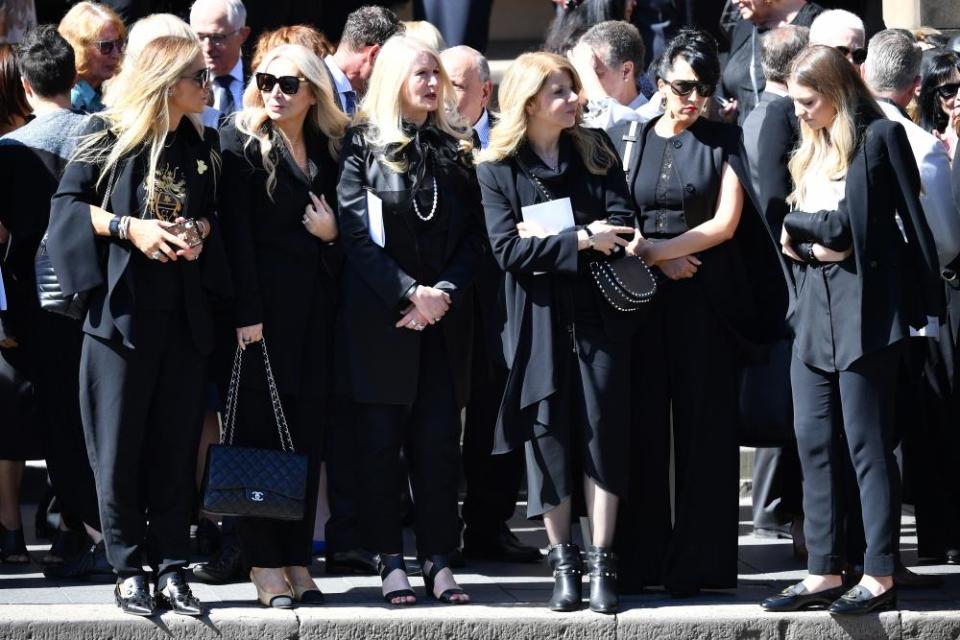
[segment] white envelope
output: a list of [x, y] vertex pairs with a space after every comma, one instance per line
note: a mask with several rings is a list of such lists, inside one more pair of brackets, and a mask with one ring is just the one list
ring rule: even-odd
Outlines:
[[385, 233], [383, 217], [383, 204], [381, 199], [370, 190], [366, 190], [366, 198], [369, 228], [369, 235], [375, 244], [381, 247], [385, 247]]
[[522, 217], [524, 222], [536, 224], [548, 235], [554, 235], [564, 230], [575, 226], [575, 222], [570, 198], [563, 198], [534, 205], [525, 206], [521, 208]]

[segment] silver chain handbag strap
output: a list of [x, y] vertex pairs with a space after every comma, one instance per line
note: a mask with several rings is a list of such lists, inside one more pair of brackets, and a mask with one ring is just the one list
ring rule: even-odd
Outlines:
[[[238, 346], [236, 351], [228, 390], [224, 420], [225, 424], [221, 429], [220, 444], [232, 445], [234, 440], [238, 390], [241, 371], [243, 350]], [[272, 407], [278, 430], [282, 449], [286, 452], [295, 452], [294, 445], [287, 424], [273, 374], [264, 337], [260, 341], [263, 352], [264, 366]]]

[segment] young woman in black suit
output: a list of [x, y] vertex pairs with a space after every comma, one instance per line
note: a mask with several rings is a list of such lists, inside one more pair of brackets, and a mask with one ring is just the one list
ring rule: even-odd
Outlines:
[[[209, 78], [198, 43], [192, 39], [162, 36], [147, 45], [141, 57], [118, 76], [113, 107], [92, 119], [91, 132], [66, 170], [51, 204], [48, 251], [65, 292], [90, 291], [90, 305], [86, 315], [80, 367], [80, 406], [88, 453], [95, 477], [106, 554], [118, 577], [115, 599], [124, 612], [151, 616], [155, 606], [141, 566], [147, 561], [156, 571], [156, 602], [182, 614], [200, 615], [203, 608], [191, 592], [182, 572], [188, 562], [194, 469], [204, 407], [206, 359], [214, 346], [209, 297], [229, 294], [230, 280], [215, 223], [216, 200], [215, 183], [220, 164], [215, 132], [203, 129], [198, 117], [207, 101]], [[193, 220], [206, 242], [192, 248], [185, 239], [166, 230], [173, 222]], [[106, 190], [112, 193], [103, 205]]]
[[[919, 202], [920, 180], [903, 127], [886, 119], [849, 61], [831, 47], [809, 47], [795, 62], [788, 85], [801, 121], [801, 143], [789, 163], [795, 189], [789, 198], [794, 210], [785, 217], [781, 244], [790, 261], [790, 286], [794, 294], [788, 318], [796, 336], [791, 369], [795, 426], [803, 474], [805, 524], [809, 577], [763, 602], [765, 610], [782, 611], [827, 604], [831, 613], [864, 613], [896, 607], [894, 580], [900, 510], [900, 482], [893, 431], [897, 376], [910, 330], [937, 324], [944, 310], [936, 249]], [[866, 542], [863, 579], [848, 592], [842, 584], [842, 500], [837, 482], [839, 457], [850, 454], [857, 476]]]
[[324, 598], [309, 575], [324, 419], [331, 413], [332, 372], [332, 333], [337, 287], [342, 259], [337, 242], [338, 232], [333, 210], [336, 195], [337, 153], [348, 119], [337, 109], [322, 61], [306, 47], [290, 44], [277, 47], [265, 55], [244, 95], [244, 109], [220, 130], [225, 169], [220, 187], [224, 240], [233, 270], [236, 292], [235, 320], [237, 344], [246, 352], [242, 360], [237, 416], [237, 442], [246, 446], [279, 448], [280, 443], [264, 367], [264, 352], [257, 343], [263, 338], [295, 449], [308, 455], [307, 511], [302, 521], [290, 522], [256, 518], [240, 518], [238, 524], [242, 552], [261, 601], [266, 606], [289, 607], [294, 603], [319, 604]]
[[[769, 273], [768, 281], [756, 286], [784, 288], [772, 240], [757, 217], [743, 185], [750, 185], [738, 127], [710, 121], [701, 115], [719, 80], [720, 70], [715, 40], [705, 32], [686, 29], [669, 43], [658, 70], [660, 93], [665, 96], [665, 112], [640, 130], [627, 156], [630, 184], [641, 236], [635, 251], [665, 276], [639, 327], [633, 353], [635, 401], [642, 411], [634, 415], [632, 454], [635, 461], [619, 544], [625, 565], [632, 568], [624, 574], [631, 592], [645, 585], [663, 584], [674, 597], [694, 596], [701, 588], [735, 588], [737, 579], [737, 408], [739, 367], [744, 354], [765, 330], [782, 329], [782, 317], [765, 320], [757, 315], [745, 264], [748, 259], [757, 273]], [[677, 490], [671, 506], [670, 457], [676, 459], [673, 483]], [[752, 232], [759, 242], [746, 243]]]
[[455, 95], [435, 52], [413, 38], [397, 36], [388, 40], [380, 52], [354, 128], [348, 132], [342, 155], [338, 192], [341, 241], [346, 258], [337, 328], [338, 387], [354, 404], [352, 411], [360, 439], [362, 484], [361, 523], [366, 547], [379, 553], [385, 601], [397, 605], [414, 604], [415, 596], [409, 587], [403, 562], [399, 484], [401, 447], [407, 457], [415, 507], [417, 547], [429, 596], [451, 603], [465, 604], [470, 598], [457, 586], [446, 558], [458, 545], [457, 484], [459, 469], [460, 410], [468, 399], [473, 297], [467, 292], [483, 250], [482, 211], [468, 144], [470, 129], [450, 122], [448, 113], [455, 113]]
[[[618, 500], [626, 487], [629, 410], [629, 345], [635, 322], [633, 314], [617, 311], [603, 299], [592, 278], [588, 263], [622, 251], [633, 234], [634, 218], [618, 156], [604, 133], [580, 128], [579, 77], [566, 59], [547, 52], [521, 55], [509, 69], [500, 88], [501, 117], [478, 164], [487, 228], [495, 258], [506, 273], [507, 324], [502, 338], [510, 371], [498, 421], [496, 450], [526, 449], [529, 517], [542, 516], [551, 545], [548, 558], [557, 578], [549, 607], [560, 612], [581, 607], [581, 563], [579, 547], [571, 543], [571, 518], [584, 498], [593, 526], [593, 544], [589, 552], [591, 583], [590, 608], [609, 614], [617, 611], [616, 566], [612, 550]], [[570, 198], [576, 225], [551, 236], [523, 220], [522, 208], [554, 198]]]

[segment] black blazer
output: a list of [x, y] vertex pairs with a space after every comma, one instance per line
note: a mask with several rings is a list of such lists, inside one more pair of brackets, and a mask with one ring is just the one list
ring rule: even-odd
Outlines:
[[[786, 225], [793, 229], [794, 219], [803, 226], [806, 237], [838, 246], [835, 241], [844, 233], [843, 218], [849, 219], [849, 233], [852, 238], [853, 256], [839, 265], [831, 284], [843, 298], [857, 300], [858, 304], [829, 309], [832, 322], [824, 309], [797, 303], [797, 293], [801, 291], [807, 278], [815, 277], [808, 268], [797, 266], [791, 272], [790, 286], [792, 299], [789, 317], [793, 328], [831, 321], [834, 333], [836, 367], [843, 371], [859, 358], [908, 337], [910, 326], [918, 328], [927, 325], [927, 317], [943, 318], [944, 299], [936, 248], [919, 201], [920, 177], [905, 132], [900, 124], [880, 117], [868, 123], [847, 174], [845, 194], [838, 211], [815, 215], [808, 212], [788, 213]], [[794, 346], [802, 359], [823, 345], [808, 345], [798, 338]], [[903, 227], [902, 234], [897, 222], [898, 214]]]
[[[347, 259], [341, 285], [341, 306], [337, 324], [338, 390], [357, 402], [385, 404], [411, 404], [416, 398], [421, 332], [395, 327], [409, 303], [406, 295], [416, 283], [445, 290], [452, 298], [451, 308], [438, 324], [442, 331], [458, 404], [465, 405], [469, 396], [473, 322], [473, 296], [469, 290], [484, 250], [480, 199], [471, 159], [460, 150], [459, 141], [428, 124], [419, 129], [407, 129], [415, 138], [403, 152], [410, 162], [407, 173], [396, 173], [384, 164], [382, 151], [371, 147], [364, 137], [364, 126], [349, 129], [341, 156], [338, 215], [342, 246]], [[447, 217], [449, 225], [443, 253], [443, 266], [437, 282], [426, 281], [417, 234], [409, 219], [412, 208], [411, 190], [421, 187], [422, 158], [433, 157], [437, 182], [439, 215]], [[370, 191], [382, 200], [385, 246], [380, 248], [370, 237], [366, 195]]]
[[[328, 148], [327, 139], [322, 133], [305, 130], [307, 156], [317, 167], [316, 177], [312, 180], [302, 172], [286, 149], [279, 144], [273, 152], [276, 182], [271, 196], [266, 189], [267, 176], [256, 139], [246, 146], [248, 137], [237, 130], [235, 117], [226, 121], [220, 132], [223, 155], [223, 175], [220, 188], [224, 241], [233, 271], [236, 290], [233, 327], [242, 327], [262, 323], [271, 363], [280, 393], [299, 394], [331, 384], [332, 351], [331, 336], [342, 256], [337, 243], [328, 245], [308, 232], [302, 222], [311, 190], [316, 196], [325, 195], [327, 201], [335, 210], [337, 165]], [[256, 357], [245, 358], [241, 384], [263, 386], [265, 381], [259, 349], [252, 349]]]
[[[521, 167], [516, 155], [501, 161], [480, 163], [477, 172], [480, 183], [487, 229], [494, 257], [505, 275], [506, 324], [502, 334], [503, 354], [510, 371], [495, 438], [494, 453], [509, 451], [533, 436], [533, 425], [524, 412], [557, 391], [558, 383], [555, 356], [566, 335], [554, 339], [556, 319], [553, 279], [549, 274], [578, 274], [580, 265], [576, 227], [546, 238], [520, 238], [515, 225], [522, 220], [522, 207], [543, 202], [544, 197]], [[580, 176], [596, 205], [592, 210], [594, 220], [607, 219], [611, 224], [634, 226], [634, 216], [622, 169], [617, 163], [603, 176], [585, 172]], [[629, 340], [636, 326], [635, 314], [616, 311], [597, 293], [597, 306], [600, 310], [604, 329], [611, 339]], [[610, 144], [606, 134], [599, 130], [581, 129], [587, 134], [601, 137], [604, 144]], [[564, 152], [574, 153], [573, 147], [561, 140], [561, 164], [570, 162], [562, 156]]]
[[[134, 336], [136, 297], [150, 295], [150, 291], [135, 291], [132, 270], [128, 269], [132, 251], [138, 251], [130, 242], [95, 236], [89, 213], [90, 205], [101, 206], [107, 178], [98, 187], [99, 167], [86, 162], [71, 162], [67, 166], [51, 203], [48, 251], [64, 293], [91, 291], [89, 307], [83, 327], [86, 333], [108, 340], [120, 339], [127, 348], [134, 348], [141, 336]], [[192, 155], [185, 166], [185, 178], [189, 196], [184, 217], [193, 218], [204, 216], [211, 222], [212, 229], [199, 259], [191, 262], [181, 261], [185, 307], [196, 347], [202, 354], [209, 354], [214, 348], [213, 320], [210, 310], [211, 297], [228, 297], [231, 292], [231, 281], [218, 226], [215, 188], [218, 144], [216, 131], [206, 127], [201, 135], [190, 121], [184, 117], [177, 131], [177, 136], [186, 141]], [[117, 215], [140, 217], [142, 212], [141, 194], [147, 168], [146, 153], [138, 153], [119, 162], [107, 210]], [[105, 125], [101, 118], [93, 117], [86, 133], [102, 130]], [[201, 171], [201, 162], [209, 168]]]
[[799, 121], [795, 114], [793, 100], [788, 97], [781, 97], [771, 102], [768, 106], [760, 131], [757, 157], [758, 175], [757, 192], [760, 208], [775, 238], [779, 240], [784, 217], [789, 209], [786, 200], [793, 188], [788, 166], [789, 157], [799, 141]]

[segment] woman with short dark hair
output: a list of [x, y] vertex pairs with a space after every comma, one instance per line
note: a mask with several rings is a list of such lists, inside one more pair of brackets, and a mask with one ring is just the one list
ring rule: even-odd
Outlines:
[[953, 51], [941, 50], [924, 57], [921, 73], [921, 83], [917, 103], [917, 118], [919, 126], [943, 140], [947, 144], [951, 158], [954, 158], [960, 124], [960, 63], [960, 54]]

